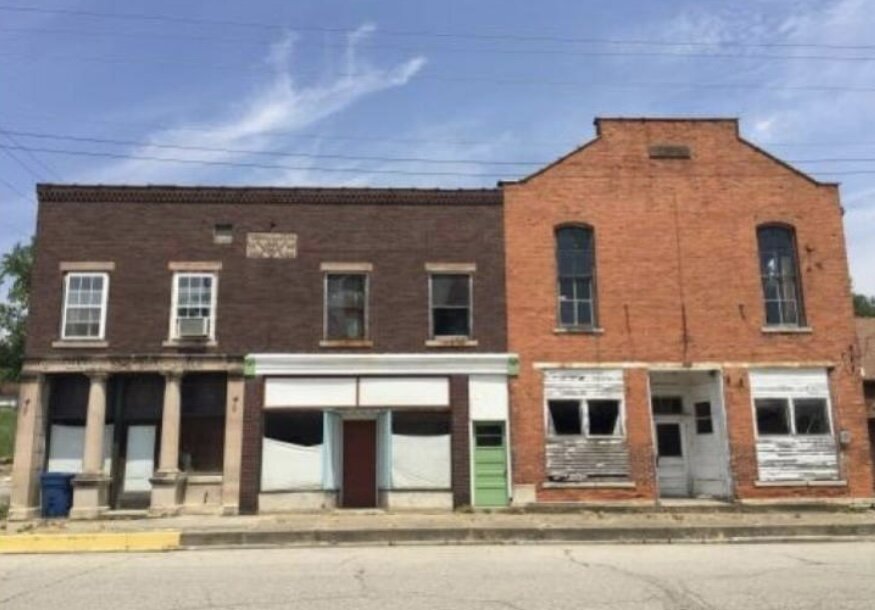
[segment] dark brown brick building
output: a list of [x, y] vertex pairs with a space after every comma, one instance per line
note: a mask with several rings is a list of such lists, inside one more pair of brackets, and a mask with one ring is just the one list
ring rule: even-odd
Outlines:
[[[335, 505], [450, 506], [472, 503], [471, 442], [481, 425], [504, 427], [507, 417], [507, 370], [501, 192], [496, 190], [288, 189], [121, 187], [42, 185], [38, 190], [40, 204], [26, 368], [12, 516], [31, 514], [37, 500], [36, 475], [44, 469], [76, 472], [73, 516], [88, 517], [113, 507], [150, 506], [153, 512], [265, 510]], [[509, 496], [506, 481], [498, 502]]]

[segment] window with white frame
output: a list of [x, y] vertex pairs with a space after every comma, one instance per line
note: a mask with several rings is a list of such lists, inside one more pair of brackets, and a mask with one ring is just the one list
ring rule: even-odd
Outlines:
[[109, 276], [105, 273], [77, 273], [66, 273], [64, 280], [64, 304], [62, 326], [62, 338], [80, 340], [99, 340], [105, 337], [105, 329]]
[[470, 338], [472, 326], [472, 275], [465, 273], [433, 273], [429, 275], [430, 287], [430, 324], [431, 338], [435, 339], [448, 338]]
[[828, 401], [824, 398], [758, 398], [754, 401], [756, 414], [757, 432], [759, 436], [786, 436], [827, 435], [831, 433], [831, 427], [828, 408]]
[[556, 436], [583, 436], [592, 438], [607, 437], [622, 437], [624, 433], [622, 423], [621, 404], [619, 400], [609, 399], [569, 400], [557, 399], [548, 401], [549, 423], [549, 434]]
[[217, 275], [212, 273], [176, 273], [174, 277], [172, 323], [172, 337], [176, 339], [182, 339], [215, 338], [215, 320]]

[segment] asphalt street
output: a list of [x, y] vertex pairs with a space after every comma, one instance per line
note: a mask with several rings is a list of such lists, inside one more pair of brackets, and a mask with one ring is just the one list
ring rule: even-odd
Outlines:
[[121, 554], [0, 556], [0, 608], [37, 610], [168, 609], [186, 610], [279, 608], [312, 609], [546, 609], [583, 608], [696, 610], [729, 609], [870, 609], [875, 607], [875, 542], [848, 543], [719, 545], [569, 546], [432, 546], [209, 550], [145, 554]]

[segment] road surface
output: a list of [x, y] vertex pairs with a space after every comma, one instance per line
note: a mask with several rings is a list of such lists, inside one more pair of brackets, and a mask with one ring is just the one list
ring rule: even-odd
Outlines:
[[670, 545], [618, 546], [599, 545], [335, 548], [194, 551], [169, 553], [32, 556], [0, 556], [0, 609], [110, 610], [129, 609], [230, 610], [259, 608], [412, 610], [425, 609], [507, 610], [608, 608], [612, 610], [667, 609], [675, 610], [830, 609], [870, 609], [875, 607], [875, 542], [834, 544]]

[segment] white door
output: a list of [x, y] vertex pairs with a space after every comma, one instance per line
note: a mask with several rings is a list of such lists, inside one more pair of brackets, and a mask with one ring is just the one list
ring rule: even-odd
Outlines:
[[686, 497], [690, 496], [686, 443], [684, 422], [678, 418], [674, 419], [655, 418], [657, 454], [657, 470], [659, 489], [660, 497]]
[[156, 425], [133, 425], [128, 427], [127, 438], [123, 488], [125, 492], [149, 492], [151, 488], [150, 480], [154, 470], [154, 457], [156, 434]]

